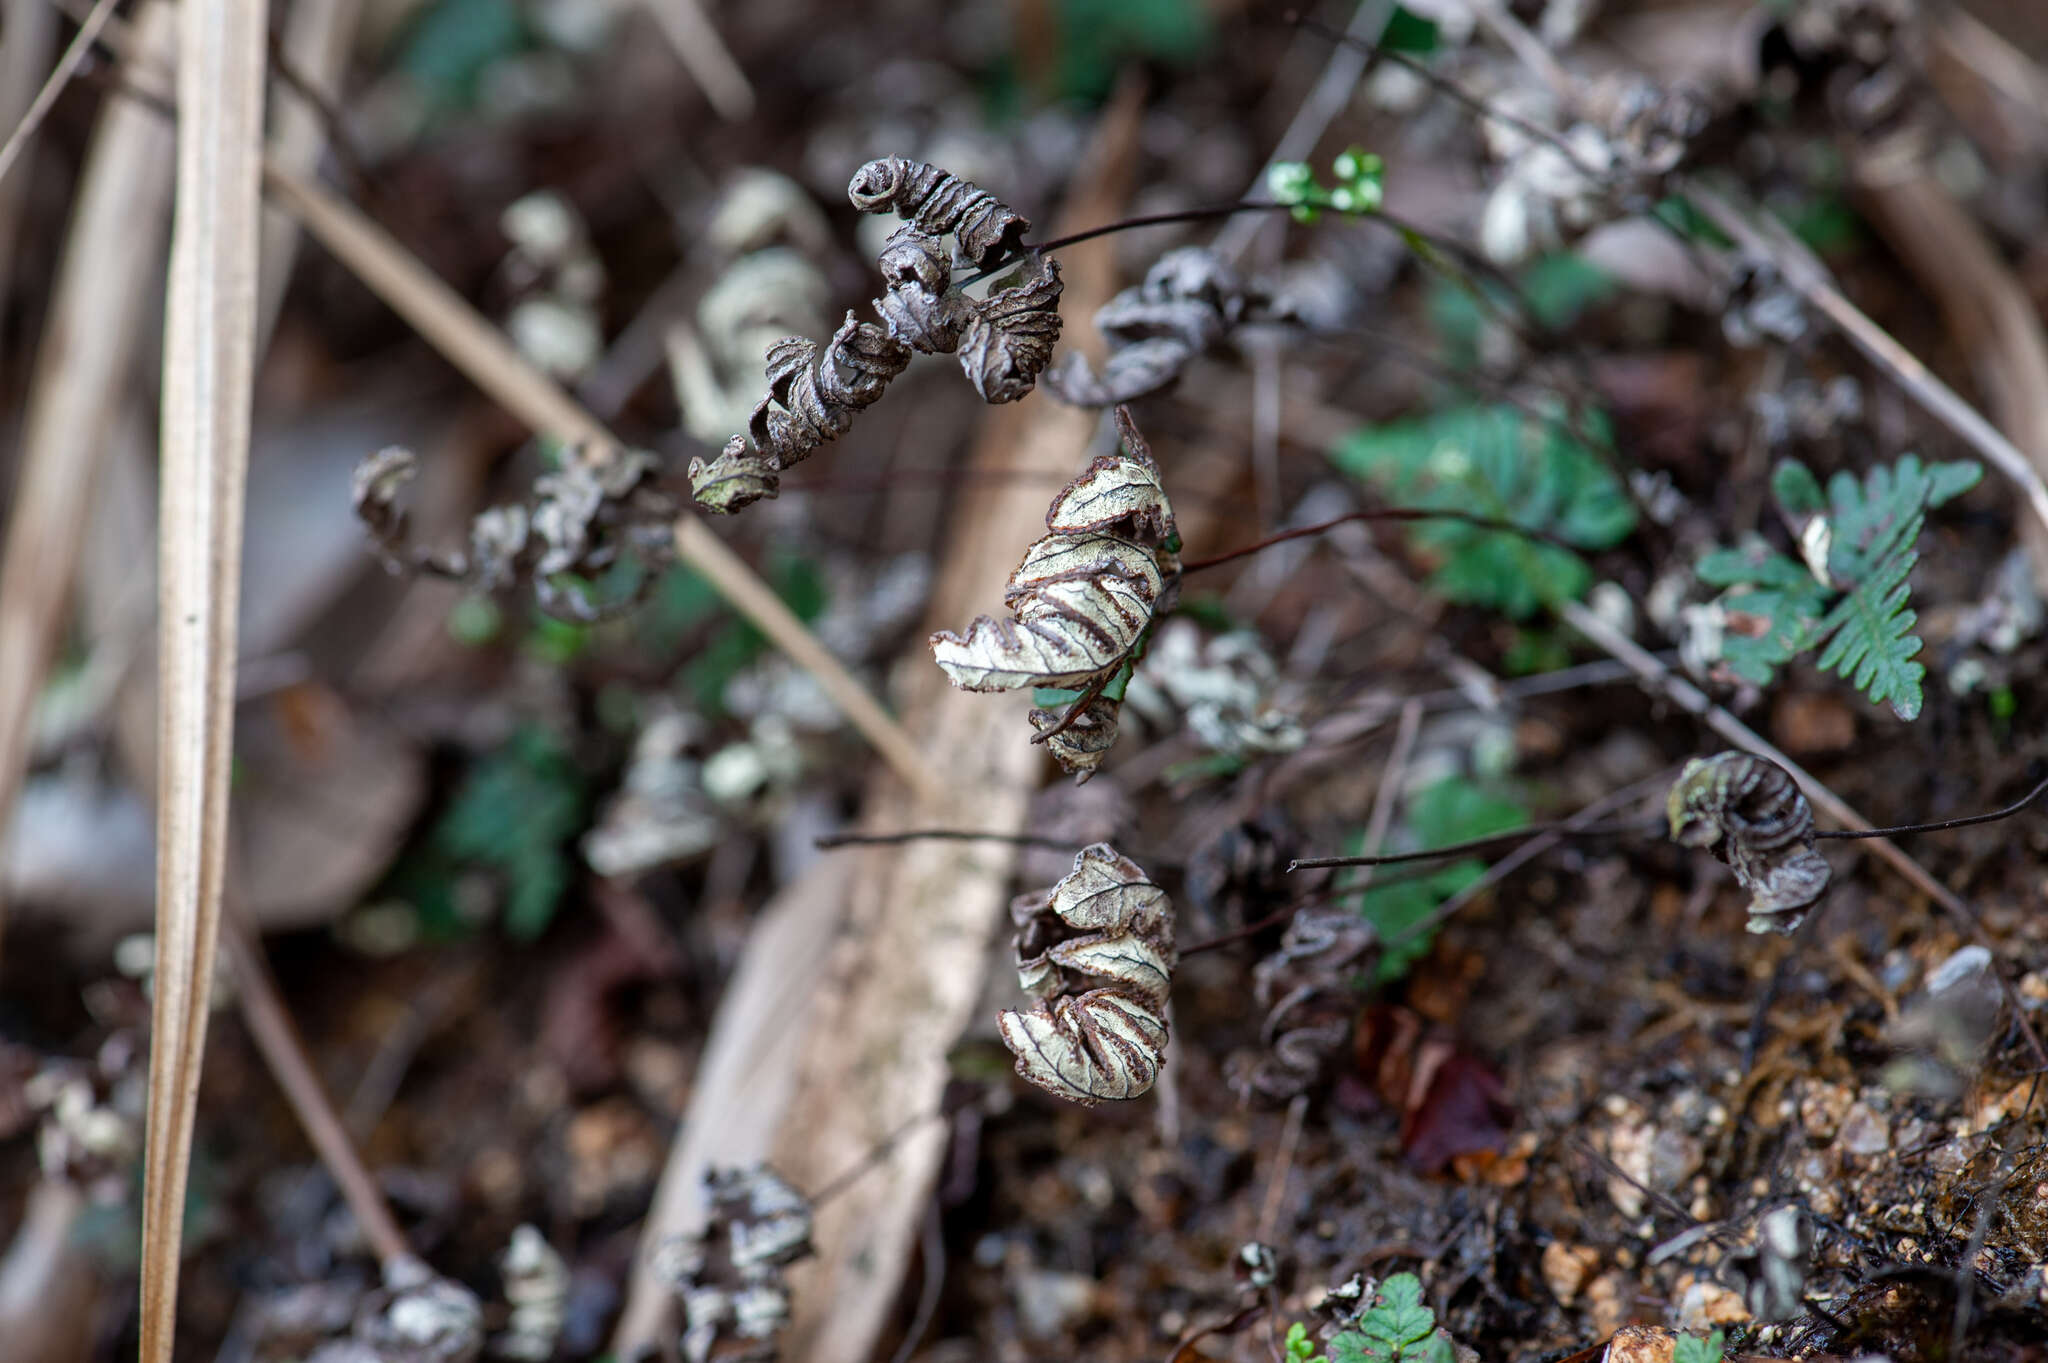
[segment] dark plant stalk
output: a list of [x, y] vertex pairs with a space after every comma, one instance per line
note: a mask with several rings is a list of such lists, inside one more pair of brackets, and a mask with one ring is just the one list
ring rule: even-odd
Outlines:
[[1542, 541], [1574, 553], [1583, 552], [1582, 548], [1552, 533], [1503, 520], [1447, 509], [1388, 508], [1353, 512], [1328, 521], [1280, 532], [1249, 545], [1217, 555], [1183, 563], [1183, 574], [1221, 565], [1245, 557], [1282, 542], [1321, 534], [1344, 524], [1359, 521], [1392, 521], [1407, 522], [1446, 520], [1466, 524], [1480, 529], [1510, 533]]
[[1894, 835], [1936, 831], [2000, 821], [2022, 812], [2048, 791], [2048, 778], [2044, 778], [2020, 800], [2002, 809], [1981, 814], [1934, 822], [1863, 830], [1815, 830], [1815, 839], [1838, 839], [1842, 840], [1886, 837]]
[[1288, 871], [1338, 867], [1373, 866], [1449, 858], [1523, 842], [1538, 836], [1571, 837], [1602, 837], [1632, 834], [1654, 835], [1662, 825], [1639, 821], [1619, 822], [1601, 825], [1574, 825], [1571, 819], [1547, 824], [1530, 825], [1512, 831], [1435, 848], [1405, 853], [1296, 859], [1290, 862]]
[[892, 845], [921, 840], [975, 841], [1000, 842], [1015, 845], [1079, 850], [1080, 844], [1067, 840], [1023, 834], [944, 829], [915, 829], [886, 833], [846, 833], [826, 835], [814, 839], [814, 847], [823, 850], [862, 845]]

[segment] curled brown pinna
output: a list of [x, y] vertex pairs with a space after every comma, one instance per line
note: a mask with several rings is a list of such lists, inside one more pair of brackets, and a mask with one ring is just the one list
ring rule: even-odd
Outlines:
[[1004, 595], [1011, 618], [978, 617], [963, 635], [940, 630], [929, 637], [935, 660], [955, 686], [976, 692], [1036, 688], [1072, 693], [1059, 709], [1034, 709], [1029, 720], [1064, 769], [1085, 782], [1115, 742], [1122, 694], [1118, 684], [1140, 655], [1158, 614], [1171, 606], [1180, 586], [1179, 539], [1157, 466], [1124, 407], [1115, 412], [1122, 450], [1099, 458], [1056, 496], [1047, 513], [1048, 534], [1031, 545]]
[[1138, 1097], [1152, 1086], [1163, 1063], [1168, 1031], [1165, 1013], [1172, 972], [1178, 960], [1170, 899], [1136, 864], [1104, 842], [1079, 852], [1072, 871], [1051, 888], [1019, 896], [1012, 904], [1020, 984], [1040, 999], [1031, 1010], [1004, 1010], [997, 1018], [1002, 1039], [1017, 1058], [1016, 1073], [1046, 1090], [1084, 1104]]
[[873, 305], [880, 323], [857, 321], [851, 313], [822, 352], [809, 340], [792, 336], [771, 344], [767, 356], [768, 393], [755, 408], [745, 435], [733, 435], [715, 461], [693, 460], [688, 471], [696, 501], [707, 510], [730, 513], [779, 491], [779, 474], [849, 428], [855, 414], [876, 401], [915, 353], [958, 354], [965, 375], [985, 402], [1013, 402], [1031, 391], [1059, 336], [1058, 302], [1062, 288], [1056, 263], [1035, 252], [983, 299], [972, 298], [953, 282], [948, 236], [957, 240], [962, 257], [977, 269], [997, 267], [1018, 250], [1030, 223], [983, 189], [926, 163], [892, 157], [869, 162], [851, 178], [848, 199], [863, 213], [893, 212], [904, 221], [877, 258], [886, 286]]
[[1732, 869], [1739, 883], [1753, 894], [1748, 925], [1751, 932], [1792, 933], [1827, 889], [1831, 868], [1815, 850], [1811, 808], [1790, 775], [1779, 765], [1751, 754], [1730, 751], [1688, 762], [1668, 794], [1667, 811], [1672, 838], [1684, 846], [1708, 849]]

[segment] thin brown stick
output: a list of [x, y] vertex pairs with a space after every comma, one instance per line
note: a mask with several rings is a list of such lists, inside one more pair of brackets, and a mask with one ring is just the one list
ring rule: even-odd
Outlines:
[[0, 148], [0, 181], [4, 179], [26, 144], [77, 70], [113, 11], [116, 0], [97, 0], [22, 119]]
[[380, 1262], [387, 1266], [412, 1252], [375, 1180], [362, 1161], [311, 1064], [259, 944], [239, 915], [229, 914], [221, 939], [237, 986], [239, 1007], [250, 1034], [296, 1115], [307, 1138], [332, 1177]]
[[1935, 375], [1914, 354], [1875, 323], [1835, 288], [1820, 260], [1776, 224], [1754, 222], [1720, 193], [1693, 179], [1684, 184], [1684, 193], [1712, 223], [1747, 251], [1768, 260], [1795, 290], [1842, 331], [1844, 335], [1921, 407], [1952, 430], [2019, 487], [2035, 517], [2048, 528], [2048, 486], [2024, 454], [1984, 416]]

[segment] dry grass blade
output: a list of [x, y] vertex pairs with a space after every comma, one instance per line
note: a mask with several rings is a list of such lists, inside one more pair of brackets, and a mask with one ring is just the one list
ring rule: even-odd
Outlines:
[[0, 181], [4, 179], [30, 138], [75, 72], [114, 9], [115, 0], [97, 0], [55, 68], [4, 145], [0, 145]]
[[[1922, 169], [1889, 167], [1872, 157], [1855, 164], [1868, 212], [1882, 235], [1940, 306], [1948, 327], [1966, 350], [1980, 388], [2001, 428], [2026, 456], [2037, 477], [2048, 468], [2048, 334], [2024, 286], [2002, 259], [1984, 232], [1931, 173]], [[2021, 537], [2029, 552], [2037, 585], [2048, 585], [2048, 517], [2021, 520]]]
[[[573, 443], [612, 446], [621, 444], [596, 417], [521, 355], [502, 334], [395, 240], [345, 202], [273, 162], [265, 168], [270, 191], [342, 262], [472, 381], [533, 430]], [[716, 590], [797, 663], [810, 671], [826, 694], [900, 777], [924, 798], [937, 798], [944, 789], [914, 741], [755, 573], [691, 512], [675, 523], [674, 540], [677, 557], [704, 575]]]
[[[107, 103], [88, 155], [31, 385], [23, 429], [21, 470], [0, 559], [0, 829], [9, 828], [29, 756], [34, 705], [55, 652], [102, 461], [132, 377], [137, 332], [147, 315], [150, 288], [160, 267], [163, 229], [169, 206], [175, 135], [161, 117], [132, 100]], [[168, 67], [175, 35], [172, 9], [154, 3], [138, 12], [136, 53], [122, 65], [122, 79], [136, 81], [142, 68]]]
[[243, 1018], [308, 1138], [329, 1171], [377, 1257], [387, 1265], [412, 1253], [376, 1182], [363, 1163], [310, 1062], [254, 932], [235, 914], [229, 913], [224, 932], [225, 948], [235, 976]]
[[164, 349], [160, 550], [160, 745], [157, 835], [158, 933], [145, 1164], [140, 1345], [142, 1363], [169, 1363], [172, 1351], [186, 1181], [225, 868], [242, 510], [249, 433], [258, 255], [266, 6], [262, 0], [218, 0], [179, 7], [177, 188]]
[[1984, 459], [2017, 484], [2038, 522], [2048, 528], [2048, 484], [2020, 450], [1968, 402], [1937, 377], [1911, 352], [1854, 305], [1833, 284], [1824, 267], [1793, 235], [1765, 217], [1752, 221], [1720, 194], [1694, 182], [1685, 191], [1711, 222], [1746, 250], [1770, 260], [1793, 288], [1826, 317], [1924, 409], [1969, 443]]
[[683, 65], [722, 119], [737, 122], [751, 117], [756, 107], [755, 92], [699, 0], [643, 0], [644, 7], [669, 41]]

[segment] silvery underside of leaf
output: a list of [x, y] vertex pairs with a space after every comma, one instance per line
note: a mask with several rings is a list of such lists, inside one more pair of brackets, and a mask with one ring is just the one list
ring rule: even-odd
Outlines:
[[1017, 1073], [1050, 1092], [1090, 1105], [1098, 1101], [1134, 1099], [1150, 1089], [1157, 1076], [1167, 1038], [1166, 1022], [1139, 1002], [1113, 989], [1103, 989], [1038, 1003], [1031, 1011], [1004, 1010], [997, 1019], [1004, 1043], [1017, 1055]]

